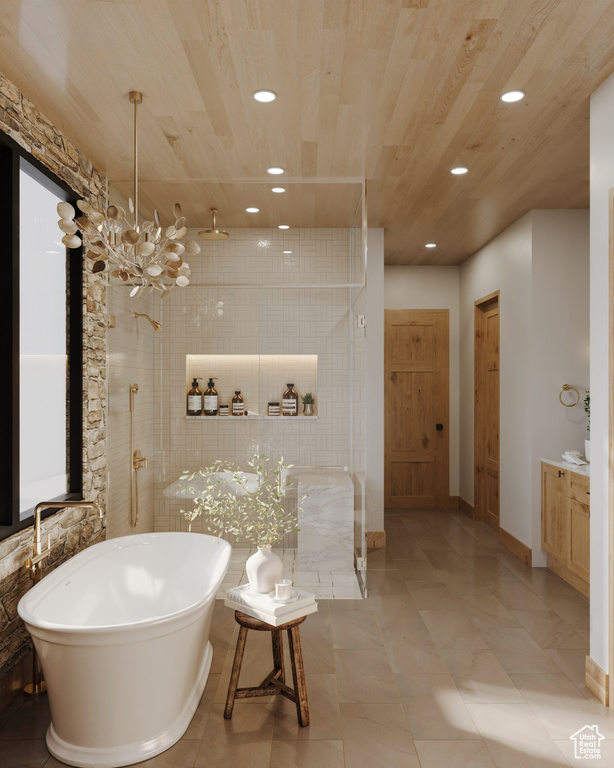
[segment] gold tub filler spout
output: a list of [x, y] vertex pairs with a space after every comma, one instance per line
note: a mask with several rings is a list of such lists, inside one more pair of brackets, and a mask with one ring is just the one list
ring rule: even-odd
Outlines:
[[[36, 584], [42, 580], [42, 563], [49, 555], [51, 551], [50, 536], [48, 533], [46, 546], [42, 548], [41, 533], [41, 514], [44, 509], [83, 508], [94, 508], [98, 513], [99, 517], [103, 518], [103, 513], [99, 503], [92, 501], [81, 500], [79, 501], [47, 501], [37, 504], [34, 511], [34, 531], [33, 554], [25, 561], [25, 567], [31, 579]], [[24, 692], [29, 695], [39, 695], [46, 692], [46, 685], [43, 679], [36, 650], [33, 645], [33, 682], [24, 687]]]

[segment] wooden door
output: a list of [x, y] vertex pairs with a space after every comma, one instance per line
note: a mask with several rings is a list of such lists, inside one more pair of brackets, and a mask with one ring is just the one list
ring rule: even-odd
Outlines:
[[499, 298], [497, 293], [476, 303], [475, 312], [475, 496], [474, 505], [477, 519], [485, 520], [495, 530], [499, 530], [499, 330]]
[[449, 504], [449, 310], [385, 310], [385, 505], [392, 508], [446, 508]]
[[542, 463], [542, 471], [541, 475], [542, 481], [541, 495], [542, 511], [542, 549], [563, 565], [568, 561], [568, 544], [569, 540], [568, 519], [565, 472], [557, 467], [549, 464]]

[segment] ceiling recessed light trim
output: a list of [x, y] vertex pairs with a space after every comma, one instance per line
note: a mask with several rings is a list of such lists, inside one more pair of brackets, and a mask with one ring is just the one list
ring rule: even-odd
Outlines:
[[437, 244], [433, 242], [428, 242], [430, 243], [426, 243], [425, 246], [427, 248], [434, 248], [438, 245]]
[[258, 213], [260, 209], [256, 207], [248, 207], [245, 209], [247, 213]]
[[267, 172], [272, 175], [279, 175], [285, 173], [285, 171], [282, 167], [276, 166], [272, 166], [267, 169]]
[[274, 193], [279, 194], [283, 193], [287, 190], [285, 188], [281, 187], [275, 187], [270, 190]]
[[521, 90], [516, 89], [507, 91], [501, 94], [500, 98], [503, 102], [510, 103], [518, 102], [524, 98], [526, 94], [525, 92]]
[[468, 172], [468, 168], [463, 166], [458, 166], [453, 168], [452, 168], [450, 172], [454, 175], [463, 175], [467, 173]]
[[269, 103], [273, 101], [277, 98], [277, 94], [273, 91], [269, 89], [259, 89], [254, 91], [252, 95], [255, 100], [262, 103]]

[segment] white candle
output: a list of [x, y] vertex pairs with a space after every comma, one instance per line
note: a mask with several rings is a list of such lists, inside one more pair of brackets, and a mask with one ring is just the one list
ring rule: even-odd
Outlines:
[[283, 579], [276, 582], [275, 585], [275, 595], [276, 599], [281, 600], [290, 600], [292, 597], [292, 581], [288, 579]]

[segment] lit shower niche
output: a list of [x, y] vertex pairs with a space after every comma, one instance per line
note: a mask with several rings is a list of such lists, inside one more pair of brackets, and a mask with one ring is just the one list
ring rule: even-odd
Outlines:
[[[188, 354], [186, 358], [186, 395], [194, 378], [200, 378], [199, 387], [204, 393], [209, 377], [213, 377], [218, 394], [218, 405], [226, 404], [232, 412], [232, 398], [238, 389], [244, 399], [244, 407], [248, 414], [244, 419], [299, 420], [313, 420], [318, 418], [317, 379], [318, 356], [297, 354], [277, 355], [234, 355]], [[299, 416], [282, 418], [281, 412], [283, 392], [290, 381], [299, 395]], [[301, 398], [309, 392], [314, 396], [316, 416], [304, 416]], [[280, 406], [280, 416], [267, 416], [268, 402], [278, 402]], [[186, 416], [186, 419], [228, 419], [237, 421], [240, 417], [226, 416]]]

